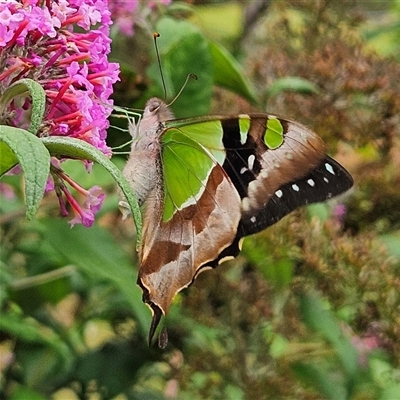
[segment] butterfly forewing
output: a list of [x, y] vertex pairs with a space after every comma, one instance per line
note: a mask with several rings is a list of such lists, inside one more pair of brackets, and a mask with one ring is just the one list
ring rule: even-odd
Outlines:
[[[222, 120], [224, 132], [223, 139], [227, 154], [224, 167], [239, 193], [242, 199], [242, 216], [238, 231], [239, 236], [244, 236], [258, 232], [273, 224], [298, 207], [307, 204], [324, 201], [345, 191], [351, 187], [353, 182], [349, 173], [339, 164], [331, 158], [325, 155], [325, 147], [323, 141], [312, 131], [298, 123], [273, 116], [261, 115], [252, 115], [246, 136], [240, 126], [240, 118], [233, 118]], [[265, 137], [268, 130], [269, 120], [278, 121], [282, 129], [283, 140], [279, 147], [271, 148]]]
[[330, 157], [326, 156], [318, 166], [302, 178], [294, 180], [283, 185], [278, 189], [274, 193], [263, 208], [251, 215], [243, 215], [238, 229], [239, 236], [244, 236], [259, 232], [278, 221], [285, 216], [300, 206], [313, 203], [325, 201], [340, 194], [349, 189], [352, 185], [352, 178], [343, 167]]

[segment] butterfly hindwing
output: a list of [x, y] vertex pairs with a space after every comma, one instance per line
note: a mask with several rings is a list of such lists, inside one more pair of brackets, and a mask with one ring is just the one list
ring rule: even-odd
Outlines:
[[[222, 145], [222, 130], [219, 141], [215, 138], [219, 135], [214, 126], [206, 125], [214, 135], [209, 136], [211, 142], [207, 145], [206, 137], [201, 140], [194, 140], [183, 130], [172, 128], [164, 130], [161, 138], [162, 148], [160, 160], [162, 175], [160, 196], [156, 194], [149, 197], [146, 203], [144, 214], [143, 241], [140, 257], [141, 263], [139, 274], [139, 283], [144, 291], [144, 299], [152, 308], [156, 319], [167, 312], [175, 294], [192, 283], [199, 272], [219, 255], [235, 238], [240, 218], [240, 197], [222, 166], [225, 156], [225, 152]], [[152, 329], [156, 329], [154, 323]]]
[[214, 166], [223, 164], [225, 157], [225, 151], [222, 144], [222, 132], [219, 121], [207, 121], [202, 124], [205, 131], [213, 134], [201, 137], [196, 134], [197, 123], [189, 132], [175, 128], [170, 128], [165, 131], [161, 137], [162, 143], [162, 167], [165, 193], [164, 212], [163, 219], [168, 220], [175, 211], [183, 209], [186, 204], [195, 203], [207, 187], [207, 180]]

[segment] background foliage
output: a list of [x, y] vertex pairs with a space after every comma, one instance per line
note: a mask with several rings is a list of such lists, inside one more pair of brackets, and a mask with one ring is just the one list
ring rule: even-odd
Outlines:
[[[154, 29], [161, 33], [159, 44], [168, 97], [173, 98], [190, 72], [198, 75], [198, 81], [191, 81], [172, 107], [176, 117], [213, 113], [264, 111], [286, 115], [310, 126], [326, 140], [328, 152], [349, 169], [355, 180], [355, 188], [341, 199], [297, 211], [271, 228], [247, 240], [239, 258], [201, 275], [193, 286], [179, 295], [166, 322], [171, 340], [164, 351], [146, 345], [150, 316], [136, 284], [136, 260], [133, 222], [121, 222], [113, 178], [98, 164], [89, 176], [82, 165], [69, 160], [65, 168], [74, 179], [88, 186], [98, 184], [109, 192], [97, 225], [90, 230], [78, 225], [71, 230], [66, 221], [59, 219], [57, 199], [45, 196], [34, 221], [26, 222], [22, 176], [5, 176], [1, 182], [0, 357], [1, 362], [0, 397], [12, 399], [324, 399], [400, 399], [400, 97], [399, 2], [320, 1], [314, 2], [296, 0], [238, 4], [227, 2], [191, 5], [176, 3], [137, 26], [134, 37], [114, 36], [113, 59], [122, 65], [122, 81], [116, 86], [115, 101], [117, 105], [142, 108], [150, 96], [163, 94], [151, 36]], [[110, 129], [109, 142], [115, 146], [128, 141], [128, 133]], [[126, 127], [126, 120], [115, 118], [112, 124]], [[114, 157], [115, 164], [122, 168], [123, 158]]]

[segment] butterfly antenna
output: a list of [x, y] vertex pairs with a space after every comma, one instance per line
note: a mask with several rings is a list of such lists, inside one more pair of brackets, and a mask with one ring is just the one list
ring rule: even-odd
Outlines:
[[157, 38], [161, 36], [160, 35], [158, 32], [154, 32], [153, 35], [154, 43], [156, 52], [157, 60], [161, 77], [164, 94], [164, 101], [166, 101], [167, 95], [166, 86], [163, 71], [162, 69], [160, 56], [158, 47], [157, 42]]
[[[167, 93], [165, 81], [164, 76], [162, 69], [160, 56], [158, 47], [157, 42], [157, 38], [161, 37], [160, 36], [159, 32], [154, 32], [153, 35], [154, 42], [157, 58], [157, 60], [161, 77], [164, 94], [164, 101], [166, 102], [167, 97]], [[189, 79], [193, 79], [197, 80], [197, 76], [196, 75], [191, 73], [192, 74], [188, 74], [184, 83], [178, 93], [173, 99], [167, 106], [171, 106], [176, 100], [180, 95], [186, 86], [189, 80]]]
[[198, 80], [197, 75], [191, 73], [189, 74], [188, 74], [184, 83], [181, 88], [177, 94], [171, 101], [169, 104], [167, 104], [168, 107], [172, 105], [177, 99], [181, 94], [187, 85], [190, 78], [191, 79]]

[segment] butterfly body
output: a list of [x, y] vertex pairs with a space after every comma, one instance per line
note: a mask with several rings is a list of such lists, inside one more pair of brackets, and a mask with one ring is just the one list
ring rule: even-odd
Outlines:
[[271, 225], [301, 205], [325, 200], [343, 192], [352, 186], [352, 178], [342, 166], [325, 154], [325, 145], [318, 135], [302, 125], [295, 122], [267, 114], [247, 114], [232, 116], [208, 116], [175, 121], [166, 106], [160, 99], [153, 98], [147, 103], [143, 117], [139, 123], [130, 127], [133, 140], [130, 156], [123, 172], [143, 207], [143, 238], [139, 252], [140, 265], [138, 283], [143, 289], [145, 302], [149, 304], [153, 312], [153, 320], [150, 332], [152, 337], [161, 316], [167, 312], [175, 294], [192, 283], [198, 274], [206, 268], [213, 268], [227, 259], [235, 257], [240, 252], [240, 242], [243, 237], [260, 231]]
[[142, 205], [152, 191], [161, 185], [160, 157], [161, 149], [160, 136], [163, 130], [162, 119], [172, 118], [172, 115], [167, 108], [161, 111], [160, 107], [163, 103], [157, 102], [155, 98], [153, 102], [149, 102], [141, 120], [137, 125], [132, 121], [129, 126], [132, 139], [131, 155], [129, 158], [123, 172], [131, 186], [137, 198], [140, 205]]

